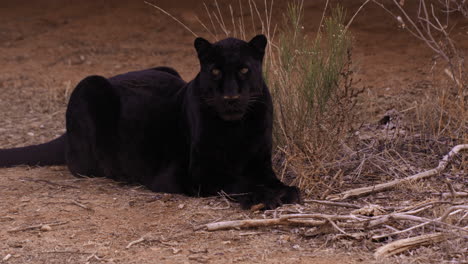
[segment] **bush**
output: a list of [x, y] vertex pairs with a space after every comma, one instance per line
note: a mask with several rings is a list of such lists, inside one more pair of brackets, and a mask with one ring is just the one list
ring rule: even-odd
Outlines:
[[321, 29], [315, 37], [308, 36], [303, 29], [302, 23], [303, 13], [301, 4], [294, 3], [288, 5], [284, 18], [283, 26], [280, 30], [276, 44], [265, 61], [265, 78], [272, 92], [275, 110], [274, 138], [277, 149], [282, 153], [280, 161], [280, 174], [282, 178], [289, 173], [293, 177], [295, 184], [309, 192], [313, 190], [325, 175], [330, 175], [333, 169], [327, 169], [322, 164], [336, 158], [336, 154], [349, 132], [356, 116], [354, 109], [358, 92], [353, 88], [351, 62], [351, 37], [344, 25], [345, 11], [340, 6], [333, 9], [330, 16], [324, 19]]

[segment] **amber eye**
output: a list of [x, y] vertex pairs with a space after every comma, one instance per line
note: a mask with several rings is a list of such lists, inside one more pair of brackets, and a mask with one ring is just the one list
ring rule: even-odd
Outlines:
[[244, 74], [248, 73], [249, 69], [245, 67], [243, 68], [241, 68], [239, 72], [242, 74]]
[[214, 76], [218, 76], [222, 73], [221, 72], [219, 69], [215, 68], [214, 67], [211, 71], [211, 74]]

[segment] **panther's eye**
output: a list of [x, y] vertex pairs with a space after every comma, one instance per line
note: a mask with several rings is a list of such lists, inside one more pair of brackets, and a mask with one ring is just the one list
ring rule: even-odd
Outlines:
[[241, 68], [239, 72], [242, 74], [244, 74], [248, 73], [249, 69], [245, 67], [243, 68]]
[[218, 76], [222, 73], [221, 72], [218, 68], [214, 68], [211, 70], [211, 74], [214, 76]]

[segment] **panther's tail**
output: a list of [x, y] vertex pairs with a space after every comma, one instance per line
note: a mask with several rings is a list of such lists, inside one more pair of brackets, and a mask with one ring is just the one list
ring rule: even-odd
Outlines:
[[65, 155], [66, 139], [66, 134], [65, 134], [47, 143], [16, 148], [8, 149], [0, 149], [0, 167], [9, 167], [17, 165], [43, 166], [52, 165], [60, 165], [66, 163]]

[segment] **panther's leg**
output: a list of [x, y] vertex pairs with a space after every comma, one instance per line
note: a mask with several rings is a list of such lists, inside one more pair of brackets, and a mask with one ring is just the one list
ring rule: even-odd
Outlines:
[[239, 193], [245, 192], [249, 195], [238, 196], [238, 200], [243, 208], [247, 209], [254, 205], [261, 203], [264, 205], [264, 209], [273, 209], [283, 204], [300, 203], [301, 201], [300, 192], [298, 188], [294, 186], [287, 186], [277, 178], [274, 171], [273, 172], [270, 150], [266, 148], [261, 151], [251, 160], [249, 165], [245, 168], [243, 181], [235, 184], [231, 187]]
[[71, 95], [66, 114], [67, 140], [67, 149], [66, 153], [68, 166], [71, 172], [76, 175], [97, 176], [104, 176], [112, 178], [112, 161], [110, 161], [116, 152], [117, 145], [117, 124], [118, 120], [120, 103], [116, 92], [107, 79], [99, 76], [91, 76], [82, 80], [77, 86]]

